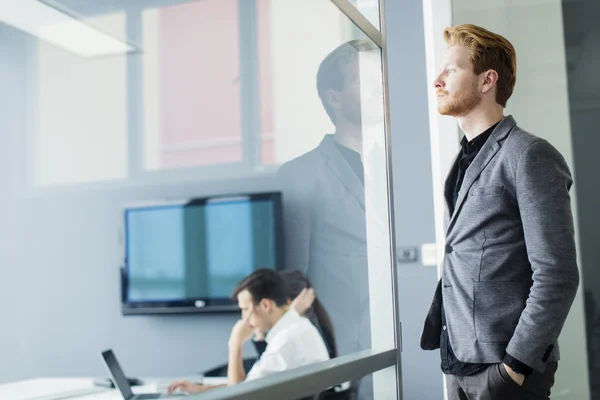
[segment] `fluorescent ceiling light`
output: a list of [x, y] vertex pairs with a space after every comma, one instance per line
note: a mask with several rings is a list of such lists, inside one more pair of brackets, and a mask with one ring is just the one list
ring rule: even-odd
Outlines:
[[0, 21], [15, 28], [28, 33], [40, 39], [83, 57], [92, 57], [123, 54], [136, 50], [133, 46], [96, 29], [70, 16], [36, 0], [0, 0]]

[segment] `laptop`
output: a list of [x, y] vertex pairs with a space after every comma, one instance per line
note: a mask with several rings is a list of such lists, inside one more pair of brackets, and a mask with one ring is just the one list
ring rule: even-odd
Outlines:
[[136, 395], [132, 392], [131, 387], [112, 350], [107, 350], [102, 353], [102, 357], [111, 376], [113, 383], [118, 389], [125, 400], [135, 400], [158, 399], [165, 399], [181, 397], [183, 394], [150, 393]]

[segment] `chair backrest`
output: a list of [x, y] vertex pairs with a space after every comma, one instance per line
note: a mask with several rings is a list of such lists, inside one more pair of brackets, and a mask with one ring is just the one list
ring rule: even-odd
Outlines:
[[341, 386], [336, 386], [320, 393], [318, 400], [356, 400], [358, 397], [356, 388], [352, 387], [349, 387], [339, 391], [335, 389]]

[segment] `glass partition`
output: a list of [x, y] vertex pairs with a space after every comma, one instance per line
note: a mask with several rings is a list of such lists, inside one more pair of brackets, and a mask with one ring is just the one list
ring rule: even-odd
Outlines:
[[[393, 233], [390, 227], [389, 139], [386, 123], [382, 50], [331, 1], [240, 0], [93, 2], [69, 0], [30, 1], [38, 26], [28, 31], [23, 23], [0, 24], [2, 49], [8, 61], [0, 71], [7, 101], [16, 94], [9, 107], [0, 109], [6, 129], [2, 129], [2, 189], [1, 260], [13, 285], [4, 292], [11, 299], [23, 299], [10, 308], [6, 358], [20, 361], [0, 374], [6, 381], [41, 376], [99, 376], [104, 371], [98, 352], [113, 347], [128, 376], [171, 377], [186, 376], [227, 362], [227, 339], [239, 314], [129, 317], [120, 314], [119, 268], [123, 263], [122, 207], [127, 203], [207, 196], [281, 191], [283, 198], [284, 269], [299, 269], [307, 275], [332, 323], [338, 357], [368, 349], [395, 350], [399, 335], [394, 290]], [[360, 399], [388, 399], [398, 397], [398, 369], [392, 367], [348, 384]], [[356, 8], [379, 29], [379, 2], [356, 1]], [[246, 345], [244, 357], [257, 357], [251, 345]], [[72, 330], [80, 333], [66, 341], [63, 332]]]

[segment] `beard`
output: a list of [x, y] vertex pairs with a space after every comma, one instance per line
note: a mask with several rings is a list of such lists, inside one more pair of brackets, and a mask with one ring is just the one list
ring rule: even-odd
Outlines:
[[468, 114], [481, 102], [482, 98], [481, 94], [477, 90], [476, 84], [468, 89], [460, 90], [451, 95], [443, 91], [437, 92], [444, 95], [444, 102], [440, 103], [438, 99], [438, 112], [442, 115], [446, 115], [456, 117], [464, 116]]

